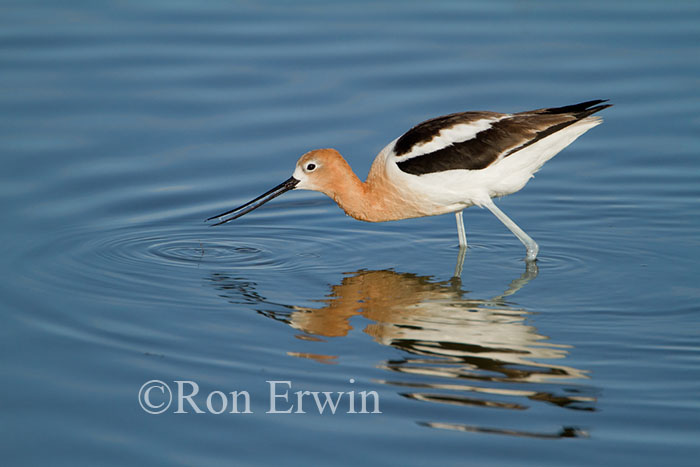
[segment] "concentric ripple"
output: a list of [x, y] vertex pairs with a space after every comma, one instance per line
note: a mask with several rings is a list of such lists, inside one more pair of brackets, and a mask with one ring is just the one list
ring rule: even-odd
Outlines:
[[[293, 273], [302, 270], [307, 271], [323, 267], [342, 268], [344, 259], [351, 255], [349, 243], [343, 239], [349, 234], [337, 231], [331, 232], [294, 226], [276, 227], [239, 226], [234, 232], [219, 230], [215, 231], [201, 226], [172, 225], [134, 225], [123, 227], [98, 229], [88, 225], [56, 232], [49, 241], [28, 252], [17, 267], [29, 281], [38, 282], [38, 287], [125, 300], [132, 300], [163, 303], [180, 294], [174, 292], [184, 287], [194, 287], [198, 281], [192, 279], [201, 276], [201, 272], [193, 274], [192, 270], [236, 271]], [[313, 251], [300, 250], [299, 245], [306, 244], [313, 237]]]

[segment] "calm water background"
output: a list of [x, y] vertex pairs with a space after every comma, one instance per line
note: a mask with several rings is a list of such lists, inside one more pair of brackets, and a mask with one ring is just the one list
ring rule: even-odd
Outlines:
[[[224, 2], [164, 1], [66, 2], [3, 1], [0, 7], [0, 197], [3, 215], [0, 246], [1, 442], [3, 465], [227, 465], [284, 462], [510, 465], [610, 464], [693, 465], [700, 454], [700, 235], [700, 4], [696, 2]], [[351, 220], [322, 194], [293, 192], [233, 224], [212, 230], [202, 219], [246, 201], [290, 176], [297, 156], [313, 148], [335, 146], [363, 177], [377, 151], [423, 118], [464, 110], [514, 111], [569, 104], [596, 98], [609, 98], [616, 106], [603, 112], [606, 121], [548, 163], [523, 191], [498, 202], [542, 247], [538, 270], [525, 268], [523, 247], [489, 212], [475, 208], [464, 211], [470, 245], [461, 281], [452, 278], [458, 251], [453, 215], [374, 225]], [[202, 408], [210, 391], [249, 391], [253, 414], [144, 413], [136, 397], [142, 384], [151, 379], [196, 381], [201, 391], [194, 399]], [[334, 415], [319, 415], [307, 398], [306, 414], [268, 415], [268, 380], [291, 380], [293, 391], [377, 391], [382, 414], [347, 414], [347, 402]]]

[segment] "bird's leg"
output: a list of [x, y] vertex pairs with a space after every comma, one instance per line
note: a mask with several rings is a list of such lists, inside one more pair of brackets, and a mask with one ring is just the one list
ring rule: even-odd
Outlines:
[[495, 205], [491, 199], [483, 205], [486, 207], [524, 244], [527, 250], [526, 260], [531, 261], [535, 260], [539, 250], [539, 248], [535, 241], [530, 237]]
[[466, 248], [462, 247], [460, 247], [458, 255], [457, 261], [453, 278], [455, 278], [460, 279], [462, 274], [463, 266], [465, 258], [466, 252]]
[[465, 250], [467, 247], [467, 242], [466, 233], [463, 221], [463, 211], [459, 211], [455, 213], [457, 225], [459, 242], [460, 249], [464, 248]]
[[455, 269], [454, 278], [460, 279], [462, 273], [463, 265], [467, 248], [467, 242], [465, 229], [463, 221], [463, 211], [459, 211], [455, 213], [457, 225], [459, 242], [459, 251], [457, 263]]

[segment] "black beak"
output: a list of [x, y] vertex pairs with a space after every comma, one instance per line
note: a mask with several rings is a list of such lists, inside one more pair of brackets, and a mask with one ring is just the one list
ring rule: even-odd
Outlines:
[[291, 176], [289, 179], [260, 196], [249, 202], [236, 208], [215, 216], [208, 218], [207, 221], [229, 217], [211, 225], [213, 226], [217, 226], [228, 222], [238, 218], [256, 209], [271, 200], [281, 195], [286, 192], [295, 188], [300, 181]]

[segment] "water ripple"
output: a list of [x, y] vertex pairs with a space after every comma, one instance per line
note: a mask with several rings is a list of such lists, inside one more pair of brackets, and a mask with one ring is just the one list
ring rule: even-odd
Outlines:
[[[191, 274], [179, 273], [174, 269], [192, 268], [222, 271], [273, 271], [291, 273], [331, 267], [343, 267], [343, 258], [351, 255], [352, 243], [344, 240], [350, 233], [320, 227], [308, 228], [296, 226], [239, 226], [234, 232], [221, 229], [215, 230], [204, 226], [144, 225], [97, 229], [91, 225], [57, 231], [48, 242], [37, 246], [24, 257], [18, 268], [23, 271], [28, 279], [41, 282], [42, 288], [52, 287], [58, 290], [105, 297], [114, 295], [123, 300], [131, 295], [131, 299], [159, 301], [171, 296], [171, 291], [191, 281]], [[300, 245], [309, 244], [312, 238], [313, 251], [299, 250]], [[331, 261], [318, 261], [322, 256]]]

